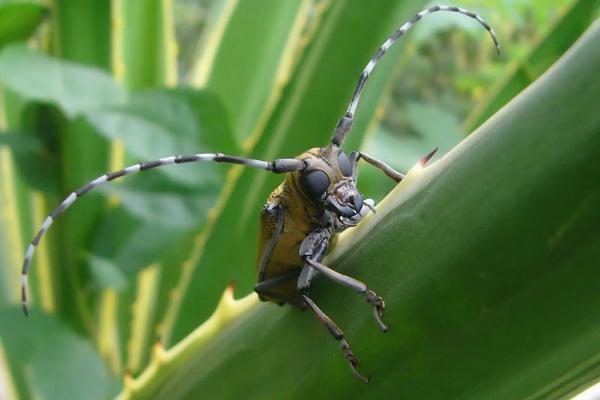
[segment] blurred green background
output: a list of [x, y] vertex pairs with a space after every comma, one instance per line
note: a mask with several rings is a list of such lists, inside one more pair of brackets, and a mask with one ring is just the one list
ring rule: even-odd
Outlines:
[[[25, 320], [20, 309], [20, 269], [25, 248], [48, 213], [70, 192], [102, 174], [134, 163], [172, 155], [215, 151], [264, 159], [295, 156], [307, 148], [325, 145], [348, 102], [360, 72], [379, 45], [402, 23], [431, 2], [419, 0], [372, 1], [368, 4], [338, 0], [112, 0], [76, 0], [32, 1], [0, 0], [0, 398], [86, 399], [154, 397], [147, 392], [124, 388], [123, 380], [131, 382], [152, 364], [153, 347], [172, 349], [212, 314], [226, 286], [235, 281], [235, 298], [250, 294], [254, 278], [259, 208], [281, 177], [224, 165], [187, 165], [157, 170], [105, 186], [75, 204], [55, 223], [35, 254], [30, 276], [31, 316]], [[597, 0], [462, 0], [451, 3], [477, 12], [494, 28], [504, 51], [498, 56], [486, 32], [473, 19], [445, 12], [425, 18], [389, 52], [370, 77], [345, 151], [361, 149], [404, 172], [435, 146], [443, 156], [536, 79], [568, 50], [599, 15]], [[379, 171], [361, 167], [359, 187], [365, 196], [380, 200], [394, 187]], [[180, 398], [199, 398], [200, 378], [178, 393]], [[183, 367], [167, 357], [161, 383]], [[219, 338], [218, 331], [197, 340], [207, 347]], [[139, 385], [153, 388], [153, 374]], [[239, 310], [236, 319], [253, 318]], [[336, 347], [323, 335], [323, 346]], [[184, 346], [179, 355], [195, 351]]]

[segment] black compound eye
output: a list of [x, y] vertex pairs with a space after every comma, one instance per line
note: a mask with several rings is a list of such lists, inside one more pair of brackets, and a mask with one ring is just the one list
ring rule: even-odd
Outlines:
[[325, 192], [329, 186], [329, 178], [323, 171], [319, 170], [314, 170], [300, 176], [300, 184], [303, 191], [307, 196], [311, 198], [316, 199], [322, 196]]
[[348, 157], [345, 153], [341, 152], [340, 153], [338, 157], [338, 162], [339, 168], [343, 175], [349, 178], [352, 174], [352, 166]]

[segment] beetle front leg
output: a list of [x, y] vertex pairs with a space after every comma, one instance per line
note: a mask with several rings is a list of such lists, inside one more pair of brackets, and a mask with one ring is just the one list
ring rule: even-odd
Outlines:
[[301, 293], [307, 290], [314, 275], [319, 272], [336, 282], [353, 289], [364, 296], [369, 304], [373, 305], [374, 316], [379, 328], [384, 332], [388, 331], [388, 326], [381, 320], [385, 307], [385, 303], [381, 297], [371, 290], [362, 282], [358, 280], [340, 273], [324, 265], [320, 261], [326, 253], [329, 245], [331, 234], [328, 229], [317, 229], [307, 235], [300, 247], [300, 255], [305, 262], [305, 266], [302, 270], [298, 282], [298, 288]]
[[373, 313], [376, 321], [380, 329], [385, 332], [390, 328], [381, 320], [385, 307], [385, 303], [383, 299], [367, 287], [363, 282], [338, 272], [311, 258], [306, 258], [306, 263], [329, 278], [336, 282], [355, 290], [366, 298], [367, 302], [373, 306]]

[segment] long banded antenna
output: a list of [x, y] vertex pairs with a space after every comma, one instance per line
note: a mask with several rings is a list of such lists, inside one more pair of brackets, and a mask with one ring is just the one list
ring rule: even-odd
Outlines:
[[21, 280], [21, 292], [23, 309], [26, 316], [28, 315], [27, 294], [27, 284], [29, 268], [35, 251], [41, 239], [56, 219], [79, 198], [102, 184], [124, 176], [159, 167], [175, 164], [179, 164], [202, 161], [211, 161], [237, 164], [278, 173], [290, 172], [302, 169], [304, 165], [303, 161], [295, 159], [279, 159], [272, 161], [265, 161], [225, 155], [221, 153], [201, 153], [203, 154], [180, 155], [171, 156], [152, 161], [135, 164], [115, 172], [104, 174], [71, 193], [63, 200], [45, 220], [27, 248], [23, 262]]
[[334, 131], [331, 143], [335, 146], [340, 146], [343, 142], [347, 133], [351, 128], [354, 115], [365, 84], [370, 74], [386, 52], [396, 41], [400, 37], [414, 26], [420, 20], [424, 17], [439, 11], [446, 11], [460, 13], [476, 20], [488, 31], [494, 44], [496, 50], [500, 55], [500, 46], [493, 30], [488, 23], [483, 20], [480, 16], [464, 8], [452, 6], [436, 5], [417, 13], [413, 18], [406, 22], [398, 29], [382, 44], [363, 70], [359, 77], [358, 82], [351, 101], [348, 106], [346, 112], [339, 121]]

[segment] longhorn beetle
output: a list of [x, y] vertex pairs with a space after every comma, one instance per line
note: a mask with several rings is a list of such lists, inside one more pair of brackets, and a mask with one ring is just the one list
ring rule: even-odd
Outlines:
[[[284, 182], [274, 190], [261, 210], [261, 223], [257, 262], [257, 283], [254, 288], [261, 301], [270, 301], [281, 305], [287, 303], [302, 309], [309, 309], [339, 343], [353, 374], [362, 382], [369, 381], [357, 371], [358, 360], [353, 353], [343, 332], [317, 305], [309, 295], [310, 282], [319, 273], [340, 284], [353, 289], [363, 296], [372, 307], [375, 320], [379, 328], [384, 332], [389, 328], [381, 320], [385, 305], [383, 299], [358, 280], [342, 274], [321, 263], [328, 250], [332, 237], [348, 228], [355, 226], [374, 205], [371, 199], [363, 200], [357, 189], [357, 162], [362, 159], [399, 183], [405, 176], [383, 162], [361, 152], [352, 152], [349, 157], [342, 151], [341, 146], [352, 125], [354, 115], [365, 84], [374, 67], [394, 42], [425, 16], [440, 11], [456, 12], [477, 20], [489, 33], [499, 54], [500, 47], [493, 30], [481, 17], [460, 7], [437, 5], [421, 11], [395, 31], [381, 46], [370, 60], [362, 72], [348, 108], [335, 127], [331, 141], [326, 147], [310, 149], [296, 157], [265, 161], [214, 153], [169, 156], [157, 160], [135, 164], [118, 171], [102, 175], [67, 196], [46, 219], [26, 250], [22, 270], [22, 301], [24, 312], [28, 316], [27, 299], [27, 275], [33, 254], [41, 238], [57, 218], [76, 200], [103, 183], [134, 173], [168, 165], [204, 161], [226, 162], [286, 174]], [[419, 161], [423, 166], [433, 156], [435, 150]]]

